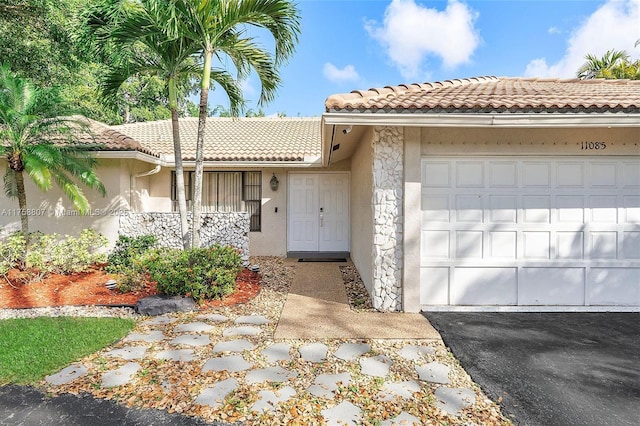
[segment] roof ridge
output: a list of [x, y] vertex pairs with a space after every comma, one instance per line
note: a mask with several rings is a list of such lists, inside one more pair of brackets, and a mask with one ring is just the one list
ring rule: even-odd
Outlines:
[[470, 85], [484, 83], [490, 81], [499, 81], [501, 78], [494, 76], [479, 76], [475, 77], [458, 79], [450, 79], [441, 81], [418, 83], [408, 83], [391, 86], [377, 87], [371, 88], [367, 90], [354, 90], [349, 93], [335, 94], [331, 95], [326, 99], [325, 104], [327, 108], [332, 104], [336, 102], [341, 102], [350, 101], [359, 103], [377, 96], [397, 95], [408, 92], [414, 92], [444, 87]]

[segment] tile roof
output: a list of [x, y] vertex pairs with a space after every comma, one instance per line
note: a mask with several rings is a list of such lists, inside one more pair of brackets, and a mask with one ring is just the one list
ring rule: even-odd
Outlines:
[[326, 112], [381, 113], [577, 113], [630, 113], [640, 113], [640, 80], [601, 80], [520, 78], [496, 77], [490, 76], [450, 80], [439, 82], [390, 86], [329, 96], [325, 102]]
[[130, 137], [104, 124], [84, 117], [79, 120], [85, 120], [88, 124], [89, 136], [85, 133], [81, 136], [82, 142], [96, 145], [96, 149], [102, 151], [137, 151], [154, 156], [159, 156], [153, 150], [149, 149]]
[[[302, 162], [307, 157], [320, 157], [320, 118], [289, 118], [285, 117], [231, 118], [208, 117], [205, 141], [205, 161], [233, 161]], [[109, 127], [115, 132], [139, 142], [143, 149], [162, 155], [173, 157], [173, 145], [171, 120], [134, 123]], [[183, 159], [187, 161], [194, 161], [198, 121], [195, 117], [180, 119], [180, 131]]]

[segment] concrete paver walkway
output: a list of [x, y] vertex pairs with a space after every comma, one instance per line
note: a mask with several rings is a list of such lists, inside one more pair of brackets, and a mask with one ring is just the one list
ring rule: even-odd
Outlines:
[[334, 338], [357, 339], [361, 338], [386, 339], [440, 339], [439, 334], [420, 313], [356, 312], [350, 309], [339, 266], [347, 263], [307, 262], [296, 263], [296, 274], [275, 332], [275, 339], [313, 339]]

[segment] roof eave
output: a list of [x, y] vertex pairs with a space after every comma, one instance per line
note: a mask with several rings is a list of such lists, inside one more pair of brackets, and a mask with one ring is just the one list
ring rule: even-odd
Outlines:
[[325, 125], [364, 125], [387, 126], [405, 126], [422, 127], [426, 126], [441, 127], [492, 127], [515, 128], [584, 127], [640, 127], [640, 113], [573, 113], [543, 114], [507, 113], [448, 114], [432, 113], [427, 114], [405, 113], [364, 113], [328, 112], [323, 114], [322, 121], [324, 133], [323, 140], [332, 134]]

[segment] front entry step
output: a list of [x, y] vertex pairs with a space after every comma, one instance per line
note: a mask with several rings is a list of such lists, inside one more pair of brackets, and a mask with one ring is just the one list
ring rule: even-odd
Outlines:
[[287, 252], [287, 258], [296, 258], [302, 262], [317, 262], [321, 261], [328, 262], [332, 261], [337, 262], [345, 262], [350, 256], [350, 252]]

